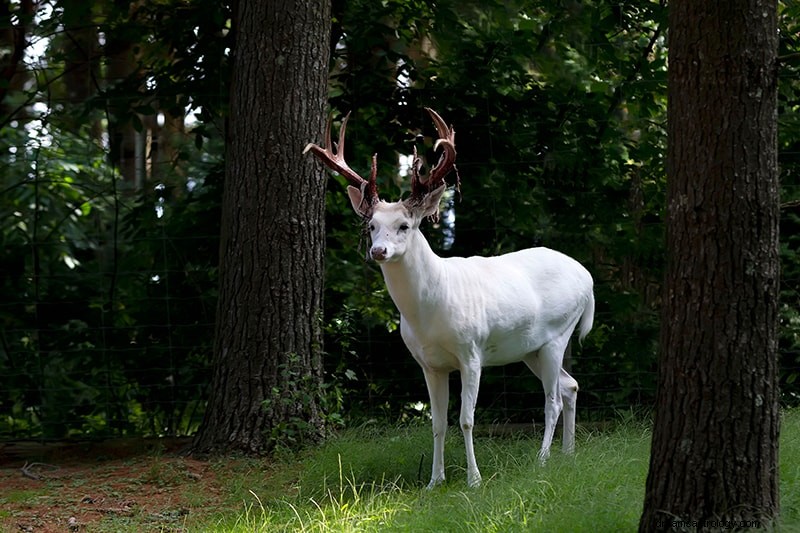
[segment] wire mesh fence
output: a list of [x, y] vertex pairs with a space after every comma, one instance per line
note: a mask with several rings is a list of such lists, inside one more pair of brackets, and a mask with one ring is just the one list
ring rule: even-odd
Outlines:
[[[117, 435], [187, 435], [195, 431], [202, 417], [210, 379], [216, 303], [219, 184], [207, 177], [156, 170], [137, 192], [120, 187], [121, 176], [113, 174], [88, 175], [48, 164], [66, 154], [58, 144], [56, 154], [30, 150], [19, 144], [9, 167], [18, 166], [25, 150], [32, 158], [21, 176], [6, 173], [3, 194], [17, 196], [15, 211], [4, 214], [4, 224], [17, 225], [6, 237], [2, 260], [0, 311], [0, 439], [86, 437]], [[649, 272], [642, 283], [628, 282], [641, 274], [622, 251], [612, 258], [602, 251], [586, 255], [588, 267], [595, 277], [598, 302], [595, 329], [582, 347], [574, 347], [568, 365], [581, 386], [578, 406], [579, 420], [601, 420], [630, 409], [649, 408], [654, 395], [659, 280]], [[351, 317], [356, 329], [348, 340], [350, 355], [326, 357], [328, 376], [344, 391], [345, 409], [354, 420], [382, 417], [397, 420], [426, 415], [427, 397], [422, 373], [405, 349], [397, 330]], [[483, 424], [541, 420], [541, 384], [522, 364], [485, 370], [476, 415]], [[785, 338], [780, 353], [785, 401], [796, 404], [795, 378], [800, 372], [800, 354], [790, 338]], [[784, 327], [790, 337], [796, 322], [792, 303], [797, 291], [797, 279], [784, 278]], [[449, 236], [459, 241], [478, 233], [500, 235], [496, 224], [474, 227], [459, 216]], [[543, 245], [574, 250], [584, 242], [583, 236], [561, 233]], [[622, 220], [602, 229], [603, 233], [625, 232], [639, 223], [660, 229], [661, 221]], [[381, 285], [377, 268], [361, 268], [362, 286]], [[605, 200], [598, 191], [584, 191], [584, 206]], [[452, 376], [451, 410], [457, 409], [458, 374]], [[335, 354], [340, 341], [331, 335], [325, 347]], [[349, 262], [361, 261], [361, 250], [346, 251]], [[76, 188], [92, 189], [89, 195], [70, 196]], [[514, 168], [526, 167], [539, 161], [522, 160]], [[467, 164], [461, 168], [463, 174], [478, 169]], [[329, 309], [330, 320], [338, 310]]]
[[[141, 86], [157, 83], [147, 75], [129, 87], [129, 57], [93, 54], [91, 67], [104, 76], [78, 79], [91, 86], [78, 104], [65, 90], [50, 91], [50, 81], [82, 66], [57, 54], [26, 57], [17, 70], [30, 87], [3, 115], [0, 166], [0, 218], [3, 249], [0, 253], [0, 439], [192, 434], [202, 418], [210, 380], [216, 306], [222, 140], [208, 116], [202, 134], [192, 130], [198, 117], [165, 112], [142, 97]], [[664, 90], [663, 73], [646, 80], [635, 70], [625, 82], [632, 103], [640, 92], [654, 103], [643, 119], [604, 103], [598, 116], [586, 117], [567, 112], [575, 102], [542, 101], [548, 117], [507, 123], [507, 127], [465, 115], [447, 118], [457, 125], [466, 205], [455, 204], [457, 219], [450, 233], [452, 252], [472, 248], [463, 243], [481, 239], [481, 248], [502, 251], [508, 246], [542, 244], [571, 253], [578, 250], [595, 279], [598, 302], [595, 328], [582, 347], [573, 346], [569, 364], [580, 386], [578, 420], [602, 420], [619, 411], [650, 407], [654, 395], [660, 283], [663, 183], [664, 104], [651, 94]], [[427, 395], [422, 374], [395, 331], [373, 318], [351, 317], [353, 328], [345, 351], [335, 334], [326, 339], [328, 379], [343, 390], [346, 411], [355, 420], [384, 417], [394, 421], [426, 415]], [[477, 419], [484, 424], [541, 420], [541, 385], [523, 364], [486, 369], [478, 401]], [[800, 374], [800, 356], [793, 332], [800, 323], [795, 307], [798, 280], [789, 271], [784, 284], [781, 360], [785, 401], [796, 402], [795, 377]], [[576, 139], [622, 124], [619, 145], [617, 181], [594, 176]], [[631, 67], [606, 41], [581, 43], [593, 58], [613, 51], [614, 75], [621, 80]], [[192, 96], [197, 100], [224, 102], [223, 81], [210, 81]], [[786, 260], [795, 253], [793, 212], [787, 212]], [[449, 102], [450, 92], [414, 91], [418, 101]], [[348, 135], [356, 146], [372, 139], [371, 133], [354, 123]], [[632, 55], [639, 69], [665, 50], [661, 44], [641, 59], [641, 49]], [[361, 286], [380, 286], [379, 272], [363, 268]], [[598, 79], [596, 101], [615, 91], [612, 83]], [[786, 143], [781, 158], [795, 162], [800, 152]], [[550, 139], [547, 130], [567, 129], [574, 138]], [[451, 407], [457, 409], [458, 374], [452, 376]], [[494, 192], [496, 182], [517, 187], [513, 195]], [[491, 99], [479, 95], [474, 108], [490, 109]], [[103, 40], [114, 39], [109, 26], [99, 25]], [[345, 251], [350, 262], [360, 261], [361, 250]], [[577, 221], [572, 225], [553, 220], [554, 214]], [[108, 88], [99, 99], [89, 97], [100, 86]], [[794, 200], [800, 193], [789, 184], [786, 195]], [[482, 208], [479, 216], [469, 217], [469, 206]], [[80, 119], [58, 116], [66, 108]], [[342, 231], [335, 217], [328, 230]], [[332, 320], [340, 310], [329, 308], [327, 320]], [[535, 204], [548, 201], [550, 213]], [[341, 261], [341, 251], [328, 262]]]
[[[214, 248], [215, 235], [181, 237], [180, 243], [164, 232], [152, 240], [142, 236], [117, 245], [135, 254], [138, 246], [159, 250], [156, 262], [142, 269], [122, 267], [109, 271], [87, 272], [63, 263], [49, 274], [25, 269], [7, 288], [0, 309], [4, 322], [2, 333], [3, 370], [0, 379], [0, 439], [86, 437], [117, 435], [191, 435], [201, 420], [210, 379], [215, 311], [214, 277], [204, 271], [199, 282], [191, 277], [202, 267], [188, 265], [183, 250], [204, 245]], [[345, 408], [355, 420], [386, 418], [396, 421], [426, 415], [428, 400], [422, 373], [405, 348], [398, 334], [376, 326], [368, 334], [358, 324], [349, 360], [328, 361], [329, 379], [338, 379], [344, 391]], [[603, 420], [620, 411], [650, 407], [654, 393], [655, 373], [653, 353], [635, 357], [617, 352], [612, 346], [592, 342], [591, 334], [583, 348], [574, 347], [570, 361], [572, 372], [581, 385], [578, 407], [579, 421]], [[542, 421], [541, 385], [523, 364], [487, 369], [483, 376], [477, 414], [480, 424]], [[613, 318], [607, 302], [600, 301], [595, 325], [601, 332]], [[782, 373], [787, 376], [800, 371], [794, 352], [784, 350]], [[458, 408], [458, 373], [452, 375], [451, 411]], [[649, 329], [642, 344], [656, 346], [655, 329]], [[342, 380], [341, 364], [351, 371], [354, 380]], [[38, 243], [42, 257], [53, 243]], [[612, 290], [599, 285], [599, 294]], [[168, 267], [183, 262], [183, 268]]]

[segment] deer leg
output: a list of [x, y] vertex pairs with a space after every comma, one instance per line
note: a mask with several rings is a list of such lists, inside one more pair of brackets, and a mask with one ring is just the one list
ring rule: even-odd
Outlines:
[[577, 381], [568, 373], [562, 368], [560, 372], [560, 381], [561, 395], [563, 402], [563, 451], [568, 454], [574, 453], [575, 449], [575, 426], [577, 395], [579, 387]]
[[549, 455], [557, 421], [563, 407], [562, 392], [560, 384], [560, 380], [562, 369], [563, 355], [566, 343], [557, 339], [545, 345], [536, 353], [528, 355], [524, 360], [525, 364], [542, 380], [545, 396], [545, 428], [542, 446], [538, 455], [541, 463], [545, 463]]
[[447, 413], [449, 389], [448, 373], [427, 368], [423, 368], [430, 399], [434, 447], [433, 445], [432, 476], [427, 488], [431, 489], [445, 480], [444, 459], [444, 446], [447, 427]]
[[559, 351], [559, 346], [552, 343], [540, 349], [539, 353], [541, 377], [545, 394], [545, 405], [544, 409], [545, 421], [545, 429], [541, 448], [539, 454], [539, 459], [542, 464], [546, 461], [549, 455], [557, 421], [562, 409], [563, 402], [561, 397], [559, 380], [561, 367], [561, 359], [559, 355], [563, 355], [563, 351]]
[[[562, 368], [560, 372], [560, 386], [563, 409], [563, 448], [564, 452], [569, 454], [574, 453], [575, 447], [576, 408], [577, 398], [577, 394], [579, 389], [577, 381]], [[530, 354], [524, 360], [526, 364], [532, 371], [535, 375], [541, 379], [539, 361], [537, 354]]]
[[479, 385], [481, 373], [481, 366], [479, 364], [472, 366], [466, 366], [461, 369], [461, 378], [462, 382], [460, 424], [464, 438], [467, 463], [467, 479], [469, 487], [475, 487], [481, 484], [481, 477], [475, 457], [473, 443], [474, 413], [479, 389]]

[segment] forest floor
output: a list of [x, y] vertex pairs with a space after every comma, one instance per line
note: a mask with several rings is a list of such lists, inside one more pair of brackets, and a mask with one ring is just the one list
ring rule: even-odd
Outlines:
[[[564, 531], [586, 533], [636, 530], [641, 513], [651, 437], [649, 420], [622, 416], [608, 428], [578, 425], [576, 455], [553, 454], [545, 467], [539, 464], [537, 453], [541, 436], [536, 432], [480, 434], [476, 454], [485, 480], [479, 488], [467, 489], [463, 442], [459, 431], [449, 432], [445, 462], [448, 481], [432, 491], [424, 490], [430, 470], [430, 426], [423, 422], [397, 426], [370, 423], [345, 429], [326, 442], [295, 453], [283, 452], [267, 459], [227, 456], [204, 461], [183, 454], [190, 441], [175, 439], [58, 443], [0, 442], [0, 532], [51, 532], [122, 533], [156, 532], [273, 533], [277, 531], [385, 532], [398, 531], [474, 532], [497, 531]], [[780, 531], [800, 531], [800, 408], [784, 411], [781, 426], [780, 474], [781, 493]]]
[[222, 488], [223, 482], [215, 464], [182, 456], [179, 452], [188, 445], [189, 441], [179, 439], [151, 441], [139, 439], [126, 439], [95, 442], [42, 444], [26, 442], [0, 443], [0, 531], [29, 532], [112, 531], [138, 524], [142, 530], [165, 531], [183, 531], [188, 515], [217, 514], [226, 509], [226, 491]]

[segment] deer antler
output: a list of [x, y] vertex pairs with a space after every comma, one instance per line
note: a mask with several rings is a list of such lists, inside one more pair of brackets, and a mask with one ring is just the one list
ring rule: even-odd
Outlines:
[[373, 155], [371, 174], [369, 181], [364, 179], [349, 167], [344, 158], [344, 150], [346, 127], [350, 115], [349, 111], [342, 122], [339, 133], [339, 139], [335, 151], [331, 139], [331, 117], [328, 118], [325, 135], [325, 149], [311, 142], [304, 148], [303, 153], [311, 152], [326, 166], [344, 176], [351, 185], [361, 191], [364, 201], [370, 208], [379, 201], [376, 182], [377, 166], [377, 154]]
[[444, 150], [437, 163], [429, 172], [425, 180], [418, 174], [422, 163], [418, 157], [415, 148], [412, 166], [412, 184], [411, 201], [419, 201], [442, 184], [447, 174], [452, 170], [456, 170], [456, 187], [460, 188], [460, 179], [455, 164], [456, 155], [455, 142], [455, 132], [452, 127], [448, 127], [442, 117], [432, 109], [425, 107], [426, 111], [431, 115], [439, 136], [434, 145], [434, 151], [440, 147]]

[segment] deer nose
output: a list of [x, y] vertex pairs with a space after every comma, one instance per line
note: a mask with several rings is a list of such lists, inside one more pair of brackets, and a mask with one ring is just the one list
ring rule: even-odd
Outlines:
[[386, 259], [387, 255], [387, 248], [379, 246], [375, 246], [370, 249], [370, 254], [373, 260], [380, 261]]

